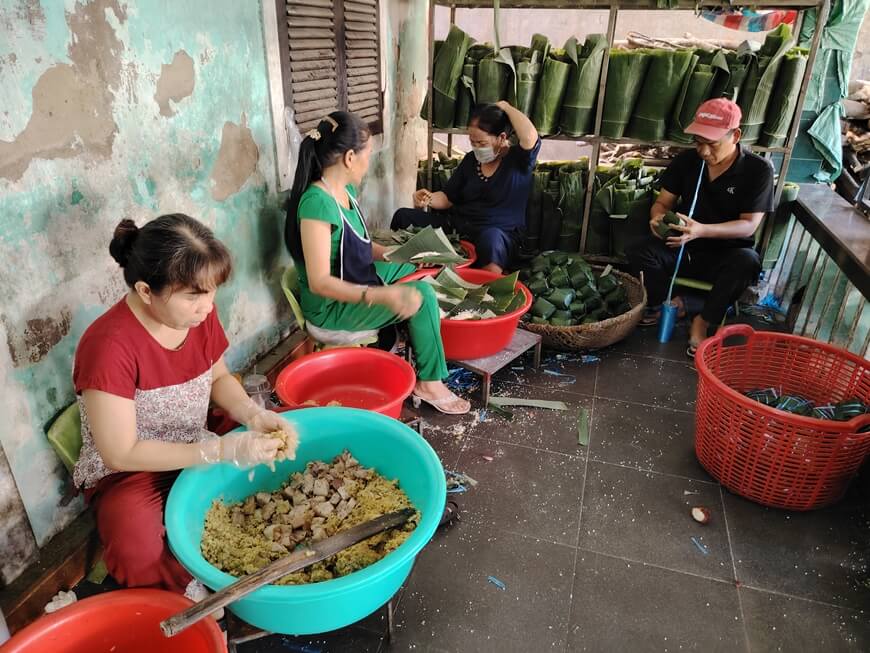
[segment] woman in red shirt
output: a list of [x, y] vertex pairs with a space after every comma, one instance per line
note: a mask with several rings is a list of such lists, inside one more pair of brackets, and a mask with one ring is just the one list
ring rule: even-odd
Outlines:
[[[168, 492], [180, 469], [200, 464], [227, 461], [241, 467], [273, 463], [281, 440], [262, 435], [279, 430], [295, 434], [285, 419], [256, 405], [228, 370], [222, 355], [229, 345], [214, 308], [215, 290], [230, 276], [232, 264], [229, 252], [206, 226], [183, 214], [160, 215], [140, 229], [130, 220], [123, 220], [117, 227], [108, 250], [121, 267], [130, 292], [85, 330], [75, 354], [74, 380], [82, 421], [82, 447], [73, 478], [93, 507], [108, 570], [122, 585], [159, 587], [195, 596], [202, 591], [172, 555], [166, 545], [163, 512]], [[205, 429], [207, 409], [212, 401], [249, 430], [218, 437]]]

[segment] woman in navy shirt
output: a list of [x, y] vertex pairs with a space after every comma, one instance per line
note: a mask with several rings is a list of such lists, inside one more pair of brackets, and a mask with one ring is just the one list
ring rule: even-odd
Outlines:
[[[399, 209], [392, 218], [391, 229], [401, 229], [412, 225], [442, 227], [457, 231], [463, 237], [473, 242], [477, 251], [477, 267], [501, 274], [510, 264], [517, 251], [524, 232], [526, 207], [541, 141], [533, 124], [524, 114], [503, 100], [497, 104], [478, 106], [473, 112], [469, 121], [468, 134], [473, 151], [465, 156], [448, 181], [444, 191], [433, 193], [426, 189], [417, 190], [414, 196], [414, 209]], [[510, 146], [508, 139], [512, 131], [516, 132], [519, 145]], [[423, 211], [426, 207], [440, 211], [452, 210], [448, 214]]]

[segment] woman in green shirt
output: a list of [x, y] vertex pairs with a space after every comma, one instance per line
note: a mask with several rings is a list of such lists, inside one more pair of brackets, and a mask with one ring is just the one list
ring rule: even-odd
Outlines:
[[389, 263], [383, 260], [385, 248], [371, 241], [363, 216], [356, 199], [356, 189], [368, 169], [372, 143], [367, 125], [352, 113], [337, 111], [324, 118], [302, 141], [285, 223], [285, 241], [299, 272], [302, 310], [312, 332], [355, 332], [379, 329], [407, 319], [417, 364], [417, 383], [413, 395], [446, 414], [464, 414], [470, 410], [469, 402], [456, 396], [442, 383], [447, 372], [440, 332], [440, 316], [436, 297], [431, 286], [422, 282], [394, 283], [415, 269], [413, 265]]

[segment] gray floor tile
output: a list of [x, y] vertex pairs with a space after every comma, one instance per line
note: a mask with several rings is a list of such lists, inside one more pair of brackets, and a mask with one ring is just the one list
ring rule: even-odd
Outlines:
[[585, 460], [581, 458], [476, 438], [468, 438], [457, 468], [479, 482], [478, 486], [460, 496], [464, 513], [463, 520], [480, 526], [483, 530], [498, 529], [534, 536], [548, 541], [574, 546], [576, 542], [582, 492]]
[[[718, 486], [706, 483], [590, 461], [588, 466], [582, 513], [579, 546], [594, 551], [717, 579], [733, 580], [733, 569]], [[708, 525], [697, 524], [690, 516], [691, 506], [706, 506], [711, 512], [712, 519]], [[705, 555], [692, 540], [694, 536], [707, 549]]]
[[577, 561], [568, 651], [629, 651], [633, 653], [647, 651], [720, 651], [729, 653], [746, 650], [744, 629], [739, 619], [738, 593], [732, 584], [710, 580], [580, 550]]
[[[421, 553], [399, 607], [396, 636], [388, 651], [414, 651], [495, 653], [564, 650], [570, 601], [574, 549], [503, 532], [496, 529], [480, 529], [461, 522], [438, 541], [434, 542]], [[491, 575], [506, 584], [504, 591], [487, 580]]]
[[589, 453], [590, 459], [707, 481], [713, 481], [698, 462], [694, 452], [694, 414], [686, 412], [597, 398], [592, 419]]
[[591, 412], [593, 405], [593, 398], [554, 390], [543, 390], [533, 385], [505, 384], [500, 385], [493, 396], [540, 399], [563, 402], [568, 405], [568, 410], [559, 410], [519, 407], [511, 407], [507, 408], [513, 415], [513, 420], [508, 420], [491, 410], [487, 411], [485, 421], [475, 427], [473, 435], [477, 437], [517, 444], [573, 455], [586, 456], [586, 448], [578, 444], [578, 421], [581, 408]]
[[614, 353], [604, 356], [599, 366], [598, 379], [595, 393], [596, 397], [626, 401], [681, 410], [693, 410], [695, 405], [697, 382], [697, 374], [691, 361], [687, 359], [683, 362], [619, 355]]
[[859, 497], [850, 497], [830, 508], [808, 512], [791, 512], [769, 509], [725, 491], [725, 504], [733, 547], [738, 579], [742, 584], [791, 595], [860, 609], [870, 607], [870, 583], [867, 578], [870, 567], [870, 510], [863, 506]]
[[436, 452], [446, 469], [453, 469], [458, 461], [465, 439], [472, 436], [481, 425], [479, 421], [480, 410], [476, 408], [466, 415], [460, 416], [443, 415], [434, 410], [423, 407], [421, 411], [423, 418], [423, 436]]
[[688, 323], [684, 320], [677, 325], [669, 342], [663, 344], [658, 341], [658, 327], [638, 328], [624, 340], [611, 346], [605, 351], [623, 355], [633, 355], [670, 360], [681, 362], [690, 360], [686, 354], [688, 339]]
[[542, 392], [552, 390], [592, 396], [594, 389], [598, 362], [582, 363], [581, 358], [582, 354], [544, 350], [541, 367], [537, 370], [533, 368], [531, 353], [519, 359], [493, 376], [493, 388], [500, 388], [502, 383], [524, 384]]
[[829, 653], [870, 651], [870, 616], [866, 610], [862, 612], [841, 608], [837, 608], [796, 598], [749, 589], [742, 587], [740, 591], [745, 621], [751, 647], [755, 651], [823, 651]]

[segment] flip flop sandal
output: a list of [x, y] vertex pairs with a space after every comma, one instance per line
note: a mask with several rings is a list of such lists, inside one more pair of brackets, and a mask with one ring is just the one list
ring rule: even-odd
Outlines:
[[440, 399], [428, 399], [416, 394], [411, 395], [413, 404], [415, 408], [419, 407], [421, 402], [431, 406], [441, 413], [449, 415], [460, 415], [467, 414], [471, 409], [470, 403], [467, 409], [457, 410], [452, 410], [446, 407], [450, 404], [460, 398], [456, 395], [452, 393], [449, 397], [445, 397]]
[[450, 524], [459, 519], [459, 515], [460, 513], [458, 504], [453, 501], [447, 501], [441, 518], [438, 525], [438, 528]]
[[657, 310], [653, 311], [645, 312], [639, 324], [640, 327], [651, 327], [655, 326], [659, 323], [661, 312]]
[[690, 341], [687, 348], [686, 353], [689, 358], [694, 359], [696, 353], [700, 343]]

